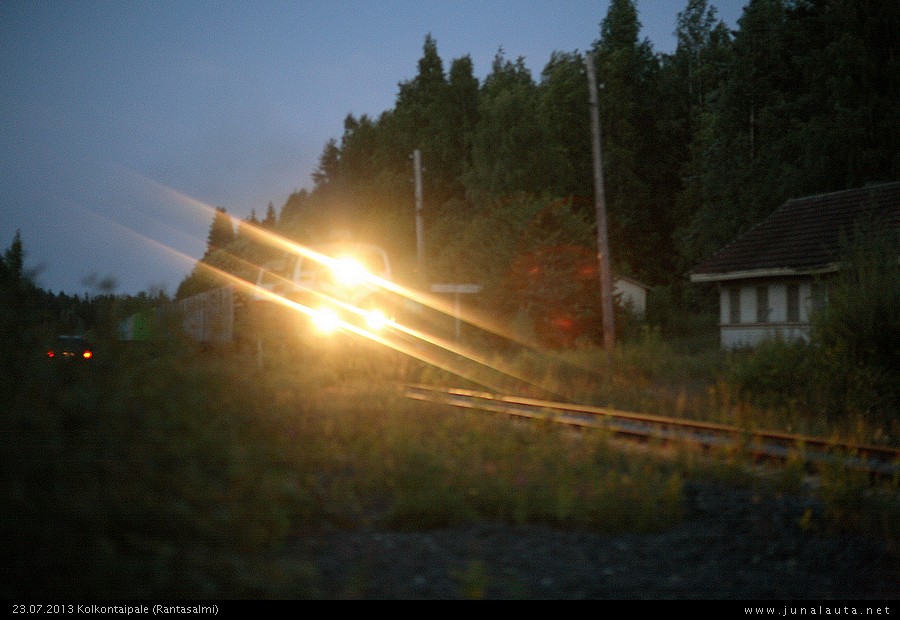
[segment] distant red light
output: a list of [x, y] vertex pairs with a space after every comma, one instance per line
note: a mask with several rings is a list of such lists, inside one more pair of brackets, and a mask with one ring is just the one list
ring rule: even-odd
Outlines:
[[54, 351], [48, 351], [47, 354], [48, 357], [51, 358], [55, 357], [55, 355]]
[[87, 350], [82, 353], [82, 357], [85, 359], [90, 359], [92, 356], [92, 352], [88, 350]]

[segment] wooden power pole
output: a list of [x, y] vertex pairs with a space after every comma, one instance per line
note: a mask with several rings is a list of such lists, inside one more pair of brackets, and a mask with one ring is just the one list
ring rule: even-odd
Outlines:
[[423, 283], [427, 282], [425, 258], [424, 231], [423, 208], [422, 171], [420, 150], [416, 149], [413, 153], [414, 167], [415, 199], [416, 220], [417, 254], [419, 275]]
[[608, 243], [607, 222], [601, 148], [601, 134], [597, 88], [593, 56], [590, 52], [585, 57], [586, 70], [588, 81], [591, 118], [595, 192], [595, 204], [601, 296], [604, 349], [611, 355], [615, 341], [613, 300], [610, 261]]

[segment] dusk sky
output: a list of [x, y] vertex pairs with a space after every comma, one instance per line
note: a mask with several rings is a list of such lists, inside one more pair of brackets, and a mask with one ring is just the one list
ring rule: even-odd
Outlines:
[[[94, 293], [89, 280], [114, 278], [116, 293], [131, 294], [161, 288], [171, 295], [203, 253], [215, 206], [243, 219], [254, 210], [262, 217], [270, 201], [278, 210], [292, 191], [312, 187], [311, 174], [328, 139], [340, 139], [346, 114], [377, 116], [394, 106], [399, 83], [415, 77], [426, 34], [432, 34], [446, 71], [453, 59], [470, 55], [479, 81], [485, 77], [499, 48], [509, 60], [522, 56], [536, 81], [553, 51], [585, 51], [598, 39], [608, 0], [352, 0], [236, 1], [165, 0], [95, 1], [2, 0], [0, 8], [0, 251], [7, 249], [19, 229], [26, 253], [26, 265], [41, 288], [71, 294]], [[688, 0], [637, 0], [642, 33], [659, 53], [674, 52], [676, 17]], [[711, 0], [721, 18], [734, 29], [747, 0]]]

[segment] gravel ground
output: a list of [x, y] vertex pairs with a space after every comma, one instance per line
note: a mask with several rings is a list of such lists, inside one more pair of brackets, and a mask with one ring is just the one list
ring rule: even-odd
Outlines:
[[322, 531], [293, 538], [285, 552], [295, 559], [311, 562], [318, 570], [320, 599], [557, 599], [690, 600], [900, 601], [900, 557], [880, 541], [859, 537], [819, 533], [799, 526], [800, 517], [807, 509], [816, 510], [814, 502], [796, 497], [760, 497], [750, 490], [691, 484], [686, 487], [686, 519], [678, 526], [656, 534], [603, 534], [594, 532], [558, 530], [546, 527], [487, 524], [428, 531], [393, 531], [372, 529]]

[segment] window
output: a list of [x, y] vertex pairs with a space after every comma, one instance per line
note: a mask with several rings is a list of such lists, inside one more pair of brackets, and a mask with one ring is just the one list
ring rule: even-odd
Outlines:
[[730, 322], [732, 324], [737, 324], [741, 322], [740, 301], [740, 289], [737, 287], [733, 287], [728, 289], [729, 300]]
[[757, 322], [762, 323], [768, 322], [770, 309], [769, 304], [768, 286], [764, 285], [756, 286], [756, 318]]
[[811, 297], [811, 311], [816, 312], [821, 310], [825, 307], [827, 298], [827, 292], [825, 286], [822, 282], [814, 282], [812, 286]]
[[795, 283], [787, 284], [786, 291], [787, 298], [786, 301], [786, 321], [795, 323], [800, 321], [800, 300], [799, 285]]

